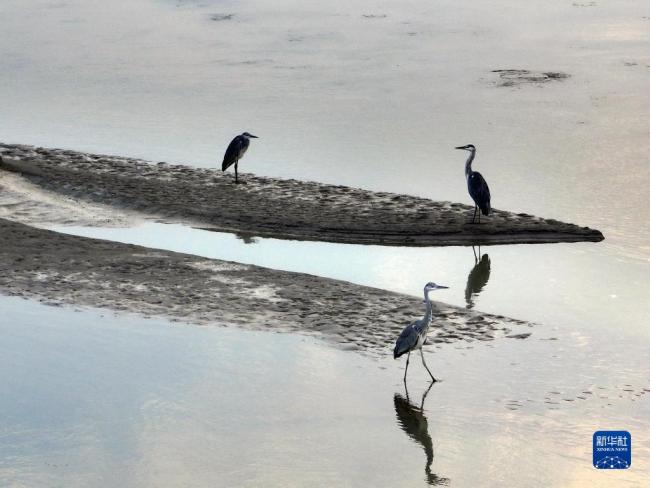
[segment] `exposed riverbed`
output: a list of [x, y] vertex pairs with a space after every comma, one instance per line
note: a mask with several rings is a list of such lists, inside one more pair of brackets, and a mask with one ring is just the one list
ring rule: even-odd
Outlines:
[[[405, 248], [266, 239], [219, 233], [150, 221], [138, 211], [118, 211], [82, 189], [77, 196], [13, 173], [0, 172], [0, 217], [114, 243], [96, 245], [68, 234], [48, 242], [80, 244], [80, 260], [70, 249], [34, 247], [28, 259], [34, 264], [38, 253], [77, 261], [77, 296], [95, 297], [83, 304], [43, 305], [70, 292], [67, 282], [47, 291], [36, 270], [9, 266], [20, 254], [20, 241], [14, 241], [4, 269], [20, 270], [15, 286], [33, 299], [0, 296], [0, 484], [14, 487], [283, 486], [532, 486], [642, 486], [650, 478], [649, 421], [650, 228], [645, 210], [650, 207], [648, 52], [650, 17], [647, 1], [603, 2], [483, 0], [317, 2], [190, 0], [4, 0], [0, 9], [1, 141], [217, 169], [228, 141], [245, 130], [258, 135], [239, 167], [253, 182], [268, 178], [292, 179], [470, 205], [463, 176], [464, 156], [452, 147], [472, 143], [479, 148], [474, 166], [489, 182], [495, 208], [598, 228], [607, 239], [597, 243], [481, 247], [476, 260], [471, 247]], [[401, 380], [404, 362], [390, 359], [391, 335], [403, 324], [378, 321], [368, 309], [361, 337], [374, 346], [348, 350], [311, 332], [274, 333], [248, 330], [248, 322], [229, 328], [151, 318], [129, 311], [143, 291], [130, 290], [121, 311], [113, 285], [86, 288], [94, 264], [87, 251], [95, 245], [107, 252], [98, 275], [112, 280], [110, 258], [132, 245], [160, 265], [151, 278], [163, 279], [166, 263], [227, 261], [312, 275], [344, 281], [346, 291], [369, 286], [381, 311], [380, 295], [408, 305], [400, 317], [419, 317], [422, 280], [451, 285], [434, 297], [466, 315], [505, 316], [526, 322], [490, 340], [440, 342], [427, 347], [427, 361], [439, 378], [419, 411], [427, 373], [413, 360], [408, 401]], [[602, 429], [629, 429], [633, 440], [632, 468], [624, 471], [597, 472], [591, 465], [591, 434]], [[142, 266], [147, 259], [130, 256], [124, 266]], [[183, 319], [182, 295], [170, 318]], [[63, 269], [64, 261], [38, 265]], [[202, 280], [215, 272], [194, 270]]]
[[236, 185], [232, 176], [221, 172], [162, 163], [155, 164], [129, 158], [0, 143], [0, 168], [21, 173], [48, 190], [86, 202], [113, 205], [170, 220], [207, 226], [215, 230], [270, 237], [347, 243], [415, 246], [438, 245], [599, 241], [604, 238], [598, 230], [532, 216], [494, 209], [482, 222], [473, 222], [473, 207], [451, 202], [437, 202], [417, 197], [309, 182], [242, 175], [246, 180]]

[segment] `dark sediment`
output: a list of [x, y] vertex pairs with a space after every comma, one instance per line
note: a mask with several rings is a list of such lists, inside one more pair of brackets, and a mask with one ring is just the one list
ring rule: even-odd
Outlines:
[[432, 201], [424, 198], [308, 182], [242, 175], [248, 184], [235, 186], [233, 174], [207, 169], [200, 169], [163, 163], [153, 164], [141, 160], [19, 145], [0, 144], [3, 169], [20, 172], [40, 187], [80, 200], [111, 205], [143, 212], [171, 222], [182, 222], [214, 230], [265, 237], [350, 243], [413, 246], [601, 241], [603, 237], [599, 231], [554, 220], [496, 210], [480, 224], [471, 224], [473, 207], [457, 203]]
[[497, 73], [499, 77], [499, 81], [495, 85], [499, 87], [514, 87], [525, 84], [534, 84], [538, 85], [547, 83], [553, 81], [559, 81], [564, 80], [570, 77], [568, 73], [548, 71], [546, 72], [533, 71], [522, 69], [499, 69], [497, 70], [492, 70], [493, 73]]
[[[150, 316], [158, 316], [195, 324], [211, 324], [265, 330], [298, 332], [316, 334], [345, 348], [389, 355], [396, 338], [403, 327], [423, 314], [422, 299], [305, 274], [287, 272], [95, 239], [76, 237], [0, 219], [0, 293], [36, 299], [50, 305], [65, 304], [98, 307]], [[531, 330], [524, 322], [437, 303], [430, 342], [485, 341]]]

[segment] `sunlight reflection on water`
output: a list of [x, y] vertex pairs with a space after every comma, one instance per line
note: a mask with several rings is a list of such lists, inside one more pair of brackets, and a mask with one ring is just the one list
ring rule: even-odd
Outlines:
[[[311, 338], [213, 327], [192, 327], [128, 315], [115, 316], [103, 311], [54, 308], [15, 298], [0, 298], [3, 310], [0, 364], [0, 414], [4, 420], [0, 436], [0, 483], [10, 486], [179, 486], [249, 486], [268, 485], [333, 486], [354, 479], [358, 485], [389, 486], [449, 479], [452, 485], [480, 485], [491, 465], [501, 467], [489, 478], [500, 484], [532, 485], [541, 480], [553, 486], [573, 475], [583, 482], [597, 481], [590, 465], [590, 436], [605, 418], [610, 425], [624, 425], [635, 435], [635, 455], [640, 460], [647, 455], [647, 413], [648, 377], [632, 369], [595, 371], [587, 358], [593, 358], [592, 350], [575, 349], [568, 337], [558, 330], [558, 341], [542, 341], [543, 327], [528, 339], [440, 347], [429, 353], [429, 363], [443, 380], [433, 386], [421, 412], [396, 399], [408, 395], [417, 403], [428, 386], [423, 368], [415, 364], [410, 372], [408, 393], [401, 382], [403, 362], [371, 358], [335, 349]], [[606, 337], [592, 343], [605, 362], [616, 359], [616, 346]], [[641, 461], [620, 479], [637, 481], [649, 472]], [[642, 348], [630, 346], [625, 356], [632, 362], [641, 361]]]
[[[2, 0], [0, 58], [1, 132], [3, 140], [215, 167], [233, 133], [249, 130], [262, 137], [243, 162], [243, 171], [415, 194], [441, 200], [467, 201], [461, 158], [451, 148], [472, 141], [479, 149], [476, 166], [489, 180], [495, 206], [600, 228], [607, 239], [599, 244], [489, 247], [490, 272], [478, 269], [470, 248], [410, 249], [344, 246], [263, 239], [249, 246], [232, 236], [152, 223], [133, 229], [64, 229], [60, 230], [333, 277], [412, 294], [430, 279], [452, 286], [440, 300], [466, 307], [468, 298], [477, 309], [539, 322], [530, 338], [436, 349], [431, 361], [445, 380], [431, 390], [424, 410], [435, 457], [430, 471], [458, 486], [612, 486], [590, 466], [590, 435], [602, 426], [628, 427], [636, 441], [632, 470], [617, 474], [616, 481], [639, 485], [648, 477], [648, 402], [647, 341], [650, 226], [646, 225], [650, 99], [647, 95], [647, 3], [642, 0], [576, 6], [570, 2], [464, 1], [317, 2], [210, 0], [90, 0], [82, 2]], [[379, 363], [300, 337], [209, 328], [171, 327], [166, 322], [49, 308], [3, 297], [0, 367], [0, 484], [24, 486], [260, 486], [295, 484], [306, 486], [411, 486], [425, 483], [426, 452], [397, 423], [394, 398], [403, 392], [397, 362]], [[547, 84], [497, 88], [494, 68], [567, 72], [570, 78]]]

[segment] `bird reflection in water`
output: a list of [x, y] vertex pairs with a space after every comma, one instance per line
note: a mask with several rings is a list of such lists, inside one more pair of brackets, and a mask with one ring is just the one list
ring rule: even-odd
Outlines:
[[241, 232], [235, 234], [236, 238], [243, 241], [245, 245], [246, 244], [254, 244], [258, 242], [258, 240], [256, 236], [252, 234], [242, 233]]
[[426, 457], [425, 473], [427, 483], [431, 485], [447, 485], [450, 479], [441, 477], [431, 471], [431, 466], [434, 458], [433, 443], [428, 431], [428, 422], [423, 409], [425, 400], [434, 383], [432, 382], [424, 393], [419, 407], [411, 403], [409, 399], [408, 390], [405, 384], [406, 399], [397, 392], [394, 396], [394, 404], [397, 420], [400, 427], [408, 436], [423, 447]]
[[491, 268], [491, 262], [488, 254], [484, 254], [479, 261], [480, 251], [480, 246], [478, 246], [478, 256], [474, 247], [472, 246], [475, 264], [468, 276], [465, 292], [466, 308], [471, 309], [475, 306], [474, 298], [480, 294], [489, 280]]

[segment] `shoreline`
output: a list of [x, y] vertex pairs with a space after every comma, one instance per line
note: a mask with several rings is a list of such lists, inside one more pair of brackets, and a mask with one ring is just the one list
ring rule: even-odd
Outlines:
[[234, 175], [216, 170], [149, 162], [143, 160], [21, 145], [0, 143], [0, 168], [22, 174], [32, 183], [47, 190], [86, 202], [102, 204], [144, 213], [167, 222], [186, 224], [204, 229], [278, 239], [311, 240], [340, 243], [404, 246], [433, 246], [579, 242], [599, 242], [605, 238], [598, 230], [526, 214], [496, 210], [480, 224], [471, 224], [473, 207], [458, 203], [433, 201], [425, 198], [289, 179], [284, 180], [241, 173], [246, 184], [234, 185]]
[[[400, 330], [423, 313], [422, 300], [415, 297], [312, 275], [277, 270], [103, 240], [78, 237], [0, 219], [0, 293], [34, 299], [52, 306], [69, 305], [95, 307], [201, 325], [233, 326], [256, 330], [302, 333], [318, 336], [341, 348], [379, 355], [389, 355]], [[435, 302], [435, 316], [429, 341], [433, 344], [495, 340], [502, 337], [522, 339], [530, 335], [531, 323]]]

